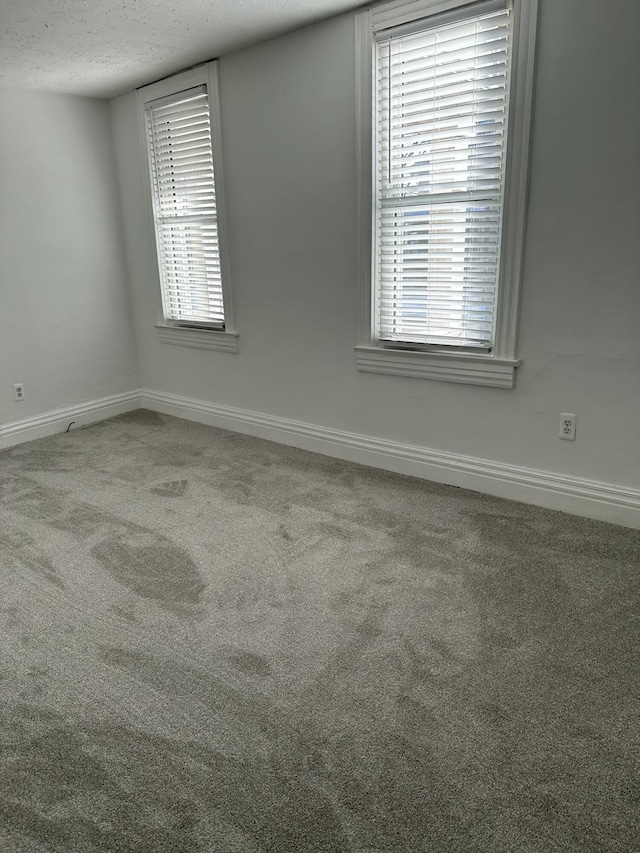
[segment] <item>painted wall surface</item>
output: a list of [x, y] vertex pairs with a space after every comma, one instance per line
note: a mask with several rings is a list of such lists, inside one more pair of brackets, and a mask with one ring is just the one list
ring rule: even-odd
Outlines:
[[[151, 237], [146, 213], [133, 93], [112, 102], [130, 280], [132, 284], [142, 385], [151, 389], [425, 447], [630, 487], [640, 487], [640, 115], [635, 107], [640, 66], [636, 37], [640, 27], [640, 5], [634, 0], [619, 0], [613, 8], [599, 0], [541, 0], [530, 194], [519, 347], [522, 362], [514, 391], [358, 373], [353, 350], [356, 334], [355, 68], [354, 15], [346, 15], [221, 59], [222, 115], [235, 309], [241, 350], [237, 355], [160, 344], [154, 328], [156, 295]], [[577, 441], [558, 439], [560, 412], [577, 413]]]
[[[139, 381], [128, 289], [109, 108], [106, 102], [84, 98], [0, 90], [0, 423], [14, 422], [58, 408], [137, 388]], [[26, 399], [18, 404], [13, 401], [12, 383], [24, 382]]]

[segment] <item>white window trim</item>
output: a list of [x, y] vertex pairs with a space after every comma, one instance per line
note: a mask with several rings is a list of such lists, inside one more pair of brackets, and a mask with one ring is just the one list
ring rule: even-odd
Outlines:
[[[137, 92], [138, 126], [140, 149], [142, 159], [150, 244], [153, 248], [152, 259], [156, 283], [155, 294], [155, 324], [161, 343], [197, 348], [220, 350], [227, 352], [238, 352], [238, 336], [235, 324], [231, 288], [231, 275], [229, 265], [229, 247], [225, 198], [225, 184], [222, 151], [220, 109], [219, 65], [216, 60], [140, 88]], [[207, 86], [211, 118], [212, 145], [215, 177], [217, 218], [225, 324], [225, 331], [185, 326], [166, 320], [163, 311], [156, 241], [151, 182], [149, 169], [145, 112], [145, 103], [183, 91], [203, 84]]]
[[438, 350], [412, 350], [384, 347], [375, 343], [372, 306], [372, 232], [374, 169], [372, 146], [373, 102], [374, 36], [376, 32], [432, 15], [472, 4], [467, 0], [395, 0], [361, 11], [356, 18], [356, 72], [357, 138], [356, 161], [358, 249], [358, 337], [355, 349], [357, 367], [361, 371], [507, 388], [514, 388], [516, 367], [521, 363], [516, 356], [519, 300], [524, 248], [532, 110], [537, 0], [514, 0], [513, 49], [507, 159], [506, 163], [500, 286], [496, 315], [495, 344], [491, 353], [483, 354]]
[[211, 329], [203, 329], [195, 327], [186, 327], [164, 323], [156, 324], [159, 339], [162, 343], [204, 349], [211, 349], [234, 353], [239, 351], [239, 336], [235, 333]]

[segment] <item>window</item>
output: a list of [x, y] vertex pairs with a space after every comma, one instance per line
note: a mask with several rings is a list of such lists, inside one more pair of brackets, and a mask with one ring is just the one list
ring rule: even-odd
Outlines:
[[383, 4], [359, 15], [360, 88], [360, 142], [361, 316], [357, 363], [361, 370], [512, 388], [518, 363], [515, 355], [517, 308], [523, 236], [532, 67], [535, 0], [484, 0], [473, 3], [457, 0], [418, 0]]
[[148, 185], [155, 237], [161, 307], [158, 327], [162, 342], [237, 351], [237, 335], [233, 332], [228, 274], [224, 256], [221, 163], [216, 62], [140, 89], [141, 129], [149, 176]]

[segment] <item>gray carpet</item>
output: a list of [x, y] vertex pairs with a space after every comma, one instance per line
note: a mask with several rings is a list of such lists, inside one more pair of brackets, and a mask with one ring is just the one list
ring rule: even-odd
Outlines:
[[88, 428], [13, 448], [0, 454], [0, 739], [0, 849], [5, 853], [171, 853], [347, 853], [638, 851], [638, 629], [640, 533], [366, 468], [140, 410]]

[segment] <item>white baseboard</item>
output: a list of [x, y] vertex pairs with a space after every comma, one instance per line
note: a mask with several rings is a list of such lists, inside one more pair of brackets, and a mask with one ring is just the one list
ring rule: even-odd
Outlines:
[[135, 390], [63, 408], [0, 426], [0, 449], [65, 431], [72, 420], [75, 428], [143, 407], [156, 411], [366, 465], [591, 518], [640, 529], [640, 491], [609, 484], [495, 462], [328, 428], [288, 419], [148, 390]]
[[4, 448], [24, 442], [48, 436], [65, 431], [71, 422], [76, 421], [72, 429], [136, 409], [141, 407], [141, 398], [139, 389], [58, 409], [39, 415], [16, 421], [0, 426], [0, 448]]
[[518, 501], [634, 528], [640, 528], [640, 491], [588, 480], [415, 446], [407, 445], [277, 417], [143, 389], [140, 396], [142, 406], [155, 411], [262, 438], [358, 463]]

